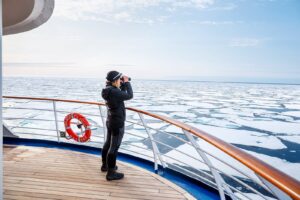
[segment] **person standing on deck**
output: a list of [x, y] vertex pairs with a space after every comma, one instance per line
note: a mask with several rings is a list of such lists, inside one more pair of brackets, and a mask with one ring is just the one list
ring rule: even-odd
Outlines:
[[118, 152], [124, 133], [124, 128], [126, 116], [126, 112], [124, 102], [125, 100], [129, 100], [133, 98], [133, 93], [131, 85], [127, 76], [122, 76], [122, 73], [115, 71], [109, 71], [106, 78], [107, 79], [106, 86], [102, 91], [102, 96], [106, 103], [108, 109], [106, 125], [107, 125], [107, 135], [106, 140], [103, 147], [102, 154], [102, 161], [101, 172], [107, 172], [106, 178], [108, 181], [113, 180], [118, 180], [123, 178], [125, 174], [117, 172], [116, 160]]

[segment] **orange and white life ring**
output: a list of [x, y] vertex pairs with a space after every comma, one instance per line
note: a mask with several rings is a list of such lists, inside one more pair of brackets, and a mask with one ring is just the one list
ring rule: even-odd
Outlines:
[[[71, 113], [67, 115], [64, 120], [64, 123], [66, 131], [75, 141], [81, 142], [85, 142], [89, 140], [91, 135], [90, 125], [87, 119], [82, 115], [78, 113]], [[72, 119], [76, 119], [81, 122], [81, 123], [85, 128], [85, 132], [82, 136], [78, 136], [71, 128], [71, 121]]]

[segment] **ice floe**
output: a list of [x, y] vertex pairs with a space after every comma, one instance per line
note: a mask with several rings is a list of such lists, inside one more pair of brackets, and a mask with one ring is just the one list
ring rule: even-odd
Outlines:
[[287, 148], [278, 138], [274, 136], [270, 136], [265, 134], [261, 134], [253, 131], [240, 130], [232, 129], [226, 129], [218, 127], [211, 126], [198, 124], [189, 124], [200, 129], [227, 142], [235, 144], [241, 144], [245, 145], [262, 147], [272, 149], [280, 149]]
[[266, 131], [272, 132], [275, 135], [279, 133], [290, 134], [300, 134], [300, 123], [291, 122], [287, 122], [271, 120], [270, 119], [268, 120], [245, 120], [241, 118], [237, 118], [236, 120], [235, 118], [235, 123], [245, 126], [261, 130]]
[[192, 108], [192, 106], [182, 105], [164, 105], [160, 106], [143, 106], [143, 109], [151, 111], [157, 111], [161, 112], [163, 111], [172, 112], [176, 111], [181, 112], [179, 111], [184, 112], [185, 112]]
[[293, 116], [291, 117], [296, 117], [300, 118], [300, 110], [298, 111], [289, 111], [281, 113], [284, 115]]
[[169, 116], [174, 117], [189, 118], [195, 118], [198, 116], [196, 114], [189, 112], [173, 112], [169, 114], [171, 115]]

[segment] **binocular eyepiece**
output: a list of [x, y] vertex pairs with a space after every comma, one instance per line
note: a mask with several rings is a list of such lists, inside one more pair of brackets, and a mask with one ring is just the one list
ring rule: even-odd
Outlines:
[[[122, 80], [120, 81], [124, 81], [124, 77], [119, 78]], [[132, 78], [128, 77], [128, 81], [131, 81], [131, 79]]]

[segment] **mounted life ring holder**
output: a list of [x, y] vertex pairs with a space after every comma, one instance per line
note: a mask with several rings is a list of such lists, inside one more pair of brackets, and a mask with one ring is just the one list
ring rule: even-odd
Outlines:
[[[64, 120], [64, 123], [66, 131], [69, 135], [72, 138], [76, 141], [81, 142], [86, 142], [90, 139], [91, 133], [90, 125], [86, 118], [82, 115], [78, 113], [71, 113], [67, 115]], [[71, 128], [71, 121], [72, 119], [76, 119], [82, 123], [79, 126], [83, 125], [85, 129], [85, 133], [81, 136], [78, 136]]]

